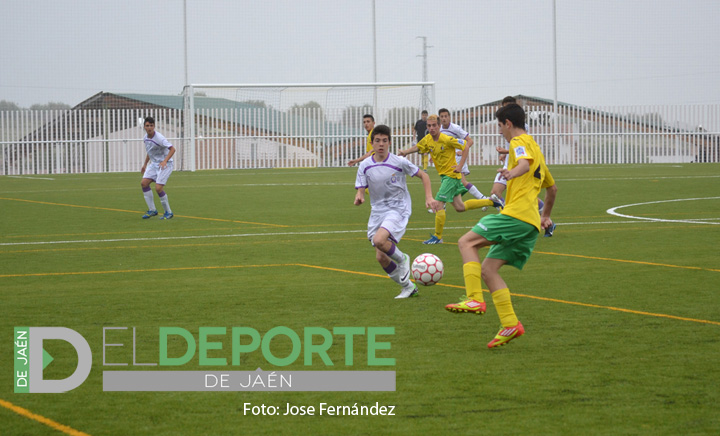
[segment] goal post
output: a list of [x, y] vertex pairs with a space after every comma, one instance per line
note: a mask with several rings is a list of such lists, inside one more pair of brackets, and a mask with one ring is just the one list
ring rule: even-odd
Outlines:
[[194, 84], [186, 86], [183, 93], [186, 116], [186, 160], [191, 171], [208, 168], [207, 161], [215, 158], [204, 150], [211, 142], [218, 155], [227, 160], [226, 168], [241, 168], [279, 166], [337, 166], [346, 156], [357, 152], [358, 138], [366, 134], [362, 128], [362, 116], [367, 113], [372, 114], [378, 124], [388, 124], [400, 140], [394, 144], [406, 144], [405, 137], [411, 136], [413, 126], [423, 109], [433, 113], [435, 109], [435, 82], [371, 82], [367, 83], [287, 83], [253, 84]]

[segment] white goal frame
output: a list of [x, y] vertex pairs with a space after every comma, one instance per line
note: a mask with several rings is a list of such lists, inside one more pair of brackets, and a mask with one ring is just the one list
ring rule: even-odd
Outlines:
[[185, 123], [186, 128], [185, 135], [187, 139], [186, 158], [186, 169], [196, 171], [196, 129], [195, 116], [196, 112], [195, 103], [195, 89], [210, 88], [214, 89], [227, 88], [244, 88], [248, 89], [259, 88], [374, 88], [373, 109], [374, 114], [378, 114], [377, 97], [377, 88], [392, 87], [422, 87], [423, 109], [427, 109], [429, 113], [435, 113], [435, 82], [356, 82], [354, 83], [295, 83], [235, 84], [231, 83], [219, 84], [194, 84], [186, 85], [183, 90], [184, 107], [186, 116]]

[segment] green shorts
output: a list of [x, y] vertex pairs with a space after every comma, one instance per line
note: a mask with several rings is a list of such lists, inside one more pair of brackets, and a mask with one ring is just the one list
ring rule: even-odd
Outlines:
[[496, 242], [496, 244], [491, 246], [486, 257], [504, 260], [510, 265], [515, 267], [521, 270], [529, 258], [533, 250], [538, 237], [539, 231], [535, 226], [509, 216], [501, 214], [485, 215], [472, 229], [473, 232], [484, 237], [492, 242]]
[[452, 202], [455, 196], [459, 195], [463, 195], [469, 191], [462, 185], [461, 179], [455, 179], [445, 175], [441, 175], [441, 185], [439, 190], [435, 197], [436, 200], [447, 203]]

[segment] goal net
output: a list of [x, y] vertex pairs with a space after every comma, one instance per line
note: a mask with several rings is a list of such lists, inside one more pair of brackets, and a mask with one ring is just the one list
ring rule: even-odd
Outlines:
[[199, 84], [187, 86], [184, 91], [185, 108], [189, 118], [186, 122], [189, 143], [187, 159], [190, 169], [331, 166], [343, 166], [349, 160], [364, 154], [367, 135], [362, 123], [363, 115], [372, 114], [377, 124], [387, 124], [393, 130], [393, 145], [403, 147], [412, 141], [412, 129], [422, 110], [434, 111], [434, 82], [403, 82], [396, 83], [296, 84]]

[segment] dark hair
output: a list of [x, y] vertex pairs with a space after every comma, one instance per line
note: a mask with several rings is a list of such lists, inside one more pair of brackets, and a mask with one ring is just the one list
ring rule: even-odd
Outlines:
[[448, 113], [448, 115], [450, 114], [449, 110], [446, 108], [441, 108], [440, 110], [439, 108], [438, 114], [440, 114], [444, 112], [444, 113]]
[[510, 96], [506, 96], [502, 101], [502, 105], [505, 105], [511, 103], [517, 103], [517, 101], [515, 98], [515, 97]]
[[426, 110], [422, 110], [421, 114], [428, 114], [428, 111]]
[[388, 136], [388, 139], [391, 144], [392, 139], [391, 136], [391, 129], [386, 125], [378, 125], [376, 126], [375, 126], [371, 134], [371, 141], [375, 141], [374, 140], [377, 134], [380, 134]]
[[501, 123], [505, 123], [508, 119], [512, 123], [514, 127], [525, 128], [525, 113], [521, 106], [515, 103], [508, 103], [510, 104], [501, 107], [496, 113], [496, 117]]
[[149, 116], [148, 116], [144, 119], [144, 123], [149, 123], [154, 125], [155, 123], [155, 119], [153, 117]]
[[365, 114], [364, 116], [363, 114], [363, 119], [368, 118], [369, 118], [374, 122], [375, 120], [373, 116], [374, 115], [369, 114]]

